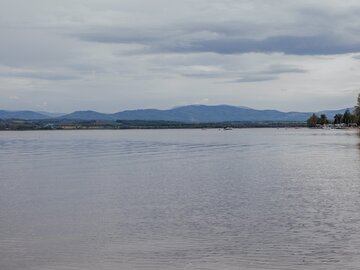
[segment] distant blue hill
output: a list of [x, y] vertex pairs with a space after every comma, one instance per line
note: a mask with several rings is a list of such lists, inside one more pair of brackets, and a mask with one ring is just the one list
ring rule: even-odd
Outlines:
[[[167, 110], [148, 109], [138, 110], [129, 110], [111, 114], [100, 113], [93, 111], [79, 111], [62, 116], [61, 118], [66, 119], [97, 120], [156, 120], [173, 121], [195, 123], [217, 122], [234, 121], [295, 121], [302, 122], [307, 120], [311, 116], [312, 112], [282, 112], [275, 110], [258, 110], [244, 107], [240, 107], [225, 105], [208, 106], [206, 105], [191, 105], [187, 106], [179, 107]], [[346, 109], [341, 110], [325, 111], [319, 113], [324, 113], [331, 119], [338, 113], [344, 113]]]
[[[258, 110], [245, 107], [240, 107], [225, 105], [208, 106], [206, 105], [189, 105], [166, 110], [151, 109], [133, 110], [128, 110], [111, 114], [100, 113], [95, 111], [78, 111], [65, 115], [42, 112], [22, 111], [13, 112], [9, 111], [0, 111], [0, 119], [21, 119], [30, 120], [47, 119], [51, 118], [56, 119], [91, 120], [146, 120], [150, 121], [154, 120], [173, 121], [192, 123], [220, 122], [233, 121], [281, 121], [304, 122], [311, 116], [312, 112], [283, 112], [275, 110]], [[338, 113], [344, 113], [346, 109], [341, 110], [323, 111], [317, 114], [325, 113], [330, 120]]]
[[18, 119], [31, 120], [35, 120], [46, 119], [50, 117], [45, 115], [44, 114], [32, 111], [10, 111], [0, 110], [0, 119]]

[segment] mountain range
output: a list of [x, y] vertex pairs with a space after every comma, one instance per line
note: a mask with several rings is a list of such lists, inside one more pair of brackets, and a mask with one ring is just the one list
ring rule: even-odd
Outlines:
[[[216, 122], [239, 121], [248, 121], [255, 122], [259, 121], [296, 122], [304, 122], [311, 116], [312, 112], [283, 112], [276, 110], [259, 110], [246, 107], [241, 107], [226, 105], [189, 105], [165, 110], [151, 109], [128, 110], [109, 114], [92, 111], [78, 111], [68, 114], [28, 111], [10, 111], [0, 110], [0, 119], [15, 119], [30, 120], [53, 119], [89, 120], [139, 120], [150, 121], [154, 120], [173, 121], [188, 123], [203, 123]], [[332, 110], [317, 112], [319, 114], [326, 114], [329, 119], [333, 118], [335, 114], [344, 113], [347, 109]], [[350, 111], [354, 108], [348, 108]]]

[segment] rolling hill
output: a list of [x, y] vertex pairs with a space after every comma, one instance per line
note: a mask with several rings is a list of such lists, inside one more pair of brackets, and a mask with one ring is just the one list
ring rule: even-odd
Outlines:
[[18, 119], [31, 120], [35, 120], [46, 119], [50, 117], [48, 116], [38, 112], [30, 111], [12, 111], [0, 110], [0, 119]]
[[[312, 112], [283, 112], [275, 110], [258, 110], [245, 107], [241, 107], [225, 105], [216, 105], [212, 106], [202, 105], [191, 105], [187, 106], [178, 107], [167, 110], [150, 109], [132, 110], [123, 111], [111, 114], [101, 113], [94, 111], [76, 111], [72, 113], [63, 115], [59, 114], [53, 114], [44, 112], [22, 111], [0, 111], [0, 119], [20, 119], [29, 120], [52, 119], [92, 120], [138, 120], [151, 121], [156, 120], [173, 121], [189, 123], [203, 123], [216, 122], [239, 121], [249, 121], [253, 122], [262, 121], [293, 122], [305, 122], [310, 116]], [[341, 110], [323, 111], [317, 114], [325, 113], [330, 120], [338, 113], [344, 113], [346, 109]]]

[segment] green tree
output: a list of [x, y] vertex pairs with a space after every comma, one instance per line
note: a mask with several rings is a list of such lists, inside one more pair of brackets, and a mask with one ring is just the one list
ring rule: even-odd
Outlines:
[[321, 114], [320, 117], [320, 119], [318, 119], [318, 124], [325, 125], [329, 123], [329, 122], [326, 115], [325, 114]]
[[341, 114], [336, 114], [334, 117], [334, 124], [341, 124], [342, 123], [343, 115]]
[[357, 99], [357, 105], [355, 109], [356, 122], [359, 126], [360, 124], [360, 92]]
[[317, 125], [319, 121], [319, 118], [314, 112], [311, 117], [307, 120], [307, 126], [310, 127], [316, 127], [316, 125]]
[[348, 124], [352, 123], [353, 118], [349, 110], [347, 109], [344, 114], [343, 117], [342, 122], [348, 125]]

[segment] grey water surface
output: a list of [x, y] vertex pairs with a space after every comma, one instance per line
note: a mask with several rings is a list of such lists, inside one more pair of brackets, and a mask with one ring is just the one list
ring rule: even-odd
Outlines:
[[0, 132], [0, 270], [55, 270], [206, 269], [287, 269], [316, 269], [337, 270], [360, 269], [360, 138], [356, 131], [344, 130], [273, 129], [235, 129], [230, 131], [214, 130], [33, 131], [25, 132]]

